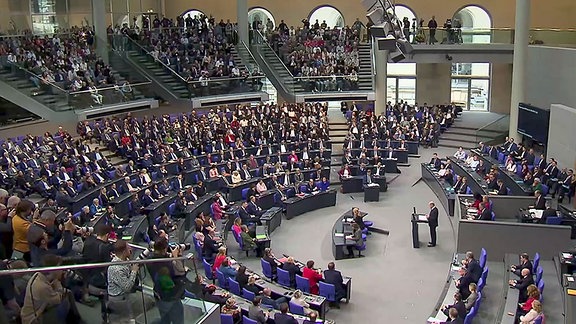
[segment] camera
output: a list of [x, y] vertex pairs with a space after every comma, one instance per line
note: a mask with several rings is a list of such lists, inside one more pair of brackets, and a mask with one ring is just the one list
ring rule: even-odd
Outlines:
[[170, 249], [172, 250], [178, 247], [180, 250], [181, 251], [186, 251], [190, 249], [191, 248], [191, 244], [189, 243], [184, 243], [180, 244], [171, 242], [169, 245]]
[[136, 258], [136, 260], [143, 260], [148, 258], [152, 251], [150, 248], [147, 248], [141, 252]]

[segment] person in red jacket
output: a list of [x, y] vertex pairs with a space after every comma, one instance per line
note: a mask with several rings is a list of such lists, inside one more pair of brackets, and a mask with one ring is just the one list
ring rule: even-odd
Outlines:
[[314, 267], [314, 262], [313, 260], [309, 260], [303, 270], [303, 277], [308, 279], [309, 280], [310, 288], [310, 293], [316, 295], [320, 294], [319, 293], [319, 289], [318, 282], [322, 280], [323, 279], [322, 275], [321, 270], [316, 270], [312, 267]]
[[215, 196], [214, 201], [211, 206], [213, 215], [213, 217], [218, 220], [223, 218], [223, 211], [220, 205], [217, 196], [216, 198]]

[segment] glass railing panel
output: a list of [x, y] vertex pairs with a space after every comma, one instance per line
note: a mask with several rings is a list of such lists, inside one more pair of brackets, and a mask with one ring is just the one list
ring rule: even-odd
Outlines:
[[489, 139], [495, 138], [494, 134], [495, 135], [507, 133], [509, 126], [509, 122], [510, 118], [509, 115], [504, 115], [496, 120], [480, 128], [476, 132], [476, 142], [483, 142]]
[[300, 86], [302, 91], [307, 92], [316, 92], [320, 93], [329, 92], [351, 91], [358, 90], [358, 75], [334, 75], [332, 76], [302, 76], [294, 77], [296, 82], [295, 84]]
[[41, 76], [15, 63], [10, 63], [5, 61], [2, 67], [10, 72], [1, 74], [0, 79], [8, 84], [15, 90], [35, 100], [45, 106], [55, 111], [64, 111], [73, 109], [68, 104], [68, 92], [65, 88], [64, 84], [60, 82], [49, 82]]
[[[187, 249], [178, 257], [155, 257], [153, 251], [141, 246], [130, 244], [132, 252], [130, 257], [113, 259], [113, 262], [85, 264], [81, 255], [68, 255], [59, 259], [58, 265], [47, 267], [25, 268], [26, 263], [22, 261], [12, 262], [8, 270], [0, 270], [0, 281], [10, 275], [19, 287], [42, 282], [37, 279], [40, 275], [60, 279], [64, 288], [69, 289], [59, 294], [62, 300], [66, 299], [69, 303], [62, 302], [36, 308], [35, 317], [64, 323], [66, 315], [73, 307], [86, 322], [129, 323], [158, 323], [160, 318], [159, 305], [163, 304], [155, 296], [154, 285], [162, 285], [171, 281], [176, 285], [169, 289], [177, 289], [178, 295], [172, 302], [183, 304], [181, 315], [186, 323], [198, 323], [214, 305], [202, 301], [201, 284], [197, 280], [201, 275], [193, 260], [193, 256]], [[177, 268], [183, 265], [187, 272], [183, 274], [169, 271], [165, 278], [156, 277], [152, 278], [148, 269], [152, 268], [173, 267]], [[90, 276], [89, 294], [92, 306], [83, 305], [79, 300], [84, 293], [82, 281], [83, 276]], [[135, 272], [135, 277], [123, 277], [119, 280], [113, 275], [108, 275], [110, 266], [117, 267], [125, 267], [127, 273]], [[108, 289], [111, 285], [117, 288]], [[44, 256], [42, 260], [49, 260]], [[10, 307], [4, 311], [11, 311]], [[141, 252], [148, 251], [145, 255]], [[133, 283], [130, 278], [135, 278]], [[128, 281], [125, 286], [123, 281]], [[120, 284], [114, 286], [115, 282]], [[24, 295], [28, 294], [26, 289]]]
[[296, 87], [297, 81], [293, 76], [292, 72], [288, 68], [280, 57], [279, 49], [274, 50], [267, 41], [267, 40], [262, 34], [257, 31], [251, 31], [251, 47], [253, 55], [258, 55], [263, 61], [274, 75], [278, 81], [282, 82], [282, 85], [288, 93], [294, 93]]
[[265, 76], [246, 76], [248, 77], [230, 78], [209, 79], [200, 81], [188, 81], [188, 87], [191, 97], [200, 97], [239, 93], [246, 93], [263, 91], [262, 90], [264, 83]]
[[153, 91], [150, 80], [139, 83], [125, 83], [91, 89], [69, 92], [69, 104], [74, 110], [100, 107], [98, 106], [112, 105], [124, 103], [141, 99], [153, 97]]

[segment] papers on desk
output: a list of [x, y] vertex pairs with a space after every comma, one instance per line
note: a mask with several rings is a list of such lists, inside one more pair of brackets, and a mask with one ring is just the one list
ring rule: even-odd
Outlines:
[[353, 218], [344, 218], [341, 220], [345, 223], [349, 223], [353, 222]]
[[429, 317], [427, 320], [427, 323], [430, 324], [440, 324], [446, 322], [444, 321], [433, 317]]
[[422, 214], [418, 215], [418, 221], [428, 221], [427, 216]]
[[475, 208], [469, 208], [468, 210], [467, 208], [467, 213], [470, 214], [477, 214], [478, 212], [479, 211]]
[[376, 183], [370, 183], [366, 185], [369, 187], [377, 187], [380, 185]]
[[567, 276], [566, 279], [571, 282], [574, 282], [575, 281], [574, 277], [570, 276]]
[[267, 238], [267, 235], [265, 234], [257, 234], [256, 237], [257, 240], [262, 240]]
[[563, 258], [566, 259], [572, 259], [573, 257], [574, 256], [570, 253], [563, 252], [562, 255]]
[[536, 219], [541, 219], [542, 217], [543, 210], [529, 209], [529, 212], [532, 217]]
[[335, 235], [334, 233], [335, 237], [344, 237], [344, 233], [335, 233]]
[[460, 265], [456, 265], [452, 264], [451, 266], [451, 270], [454, 271], [459, 271], [461, 267]]

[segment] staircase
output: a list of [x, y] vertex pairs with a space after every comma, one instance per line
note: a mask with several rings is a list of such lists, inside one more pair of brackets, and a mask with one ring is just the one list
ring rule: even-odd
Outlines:
[[372, 58], [371, 45], [367, 43], [363, 43], [358, 45], [359, 60], [358, 83], [358, 89], [364, 91], [373, 91], [373, 81]]
[[451, 127], [441, 134], [438, 146], [442, 147], [470, 149], [477, 147], [480, 141], [489, 144], [492, 142], [501, 142], [508, 132], [508, 123], [509, 117], [506, 115], [501, 115], [485, 112], [463, 112], [461, 116], [456, 120]]
[[167, 100], [174, 99], [178, 99], [185, 100], [190, 98], [190, 94], [184, 80], [179, 78], [159, 63], [155, 62], [153, 58], [149, 55], [136, 50], [130, 50], [125, 52], [125, 59], [135, 68], [140, 70], [144, 74], [148, 76], [152, 81], [156, 89], [163, 98]]
[[343, 148], [345, 138], [348, 132], [348, 125], [344, 116], [339, 112], [341, 111], [335, 109], [333, 110], [329, 110], [329, 130], [330, 138], [332, 145], [332, 153], [331, 170], [330, 174], [331, 176], [330, 183], [335, 184], [340, 184], [340, 179], [338, 173], [342, 166]]

